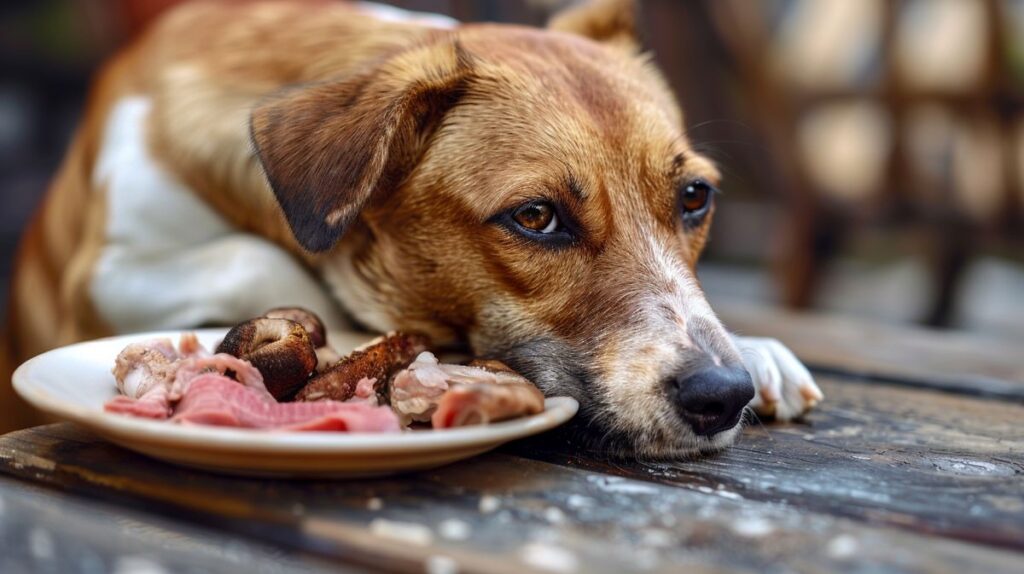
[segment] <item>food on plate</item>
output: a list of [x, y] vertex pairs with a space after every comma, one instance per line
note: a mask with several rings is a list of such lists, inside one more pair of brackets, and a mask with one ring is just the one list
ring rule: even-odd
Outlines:
[[361, 432], [399, 431], [398, 418], [390, 408], [377, 406], [375, 401], [359, 400], [348, 403], [325, 401], [314, 403], [280, 403], [266, 388], [260, 371], [247, 361], [225, 353], [211, 354], [199, 345], [193, 333], [185, 333], [176, 350], [169, 339], [158, 339], [129, 345], [117, 357], [113, 371], [120, 395], [107, 402], [104, 410], [143, 418], [168, 419], [178, 423], [284, 430], [327, 430]]
[[317, 356], [309, 335], [302, 324], [286, 319], [261, 317], [244, 322], [232, 328], [217, 348], [217, 353], [225, 353], [249, 361], [263, 375], [267, 390], [279, 401], [289, 398], [305, 385], [317, 366]]
[[318, 349], [326, 345], [326, 330], [324, 325], [320, 318], [311, 311], [300, 307], [282, 307], [269, 310], [262, 317], [274, 319], [286, 319], [300, 324], [305, 329], [314, 348]]
[[454, 382], [441, 398], [431, 418], [433, 428], [448, 428], [495, 422], [541, 413], [544, 409], [544, 396], [532, 383], [497, 383], [466, 384]]
[[354, 395], [357, 383], [363, 379], [375, 379], [382, 385], [397, 371], [407, 366], [418, 354], [426, 349], [427, 339], [420, 335], [395, 332], [374, 340], [358, 349], [313, 377], [310, 381], [296, 396], [296, 401], [339, 400], [348, 400]]
[[538, 413], [544, 411], [544, 396], [531, 382], [498, 361], [475, 361], [469, 365], [441, 364], [431, 352], [422, 352], [408, 368], [396, 374], [390, 385], [391, 405], [404, 424], [431, 421], [435, 428], [447, 428], [472, 424], [484, 424]]
[[191, 381], [201, 373], [214, 372], [222, 374], [231, 371], [240, 385], [252, 388], [261, 393], [267, 394], [261, 373], [247, 362], [226, 354], [211, 354], [202, 347], [192, 333], [182, 335], [177, 350], [169, 338], [157, 339], [129, 345], [116, 357], [113, 372], [120, 395], [107, 403], [104, 408], [110, 412], [117, 412], [146, 418], [165, 419], [172, 413], [172, 404], [180, 399], [186, 392]]
[[318, 316], [302, 308], [279, 308], [233, 327], [212, 354], [203, 347], [193, 333], [183, 333], [177, 347], [167, 338], [131, 343], [116, 358], [113, 372], [119, 395], [105, 404], [106, 411], [153, 419], [169, 419], [175, 423], [297, 431], [390, 432], [415, 423], [431, 423], [435, 429], [490, 423], [543, 412], [544, 395], [529, 381], [499, 361], [476, 360], [464, 365], [440, 363], [428, 349], [428, 339], [422, 335], [396, 332], [383, 336], [343, 357], [328, 345], [326, 331]]
[[317, 349], [316, 348], [317, 363], [316, 372], [321, 373], [341, 360], [342, 356], [335, 350], [331, 347], [326, 345]]
[[176, 422], [246, 428], [310, 431], [386, 432], [399, 430], [398, 418], [390, 409], [360, 402], [347, 403], [334, 401], [322, 401], [311, 403], [294, 402], [280, 403], [267, 394], [258, 392], [252, 388], [243, 386], [232, 380], [218, 374], [204, 374], [193, 380], [189, 390], [179, 402], [172, 420]]

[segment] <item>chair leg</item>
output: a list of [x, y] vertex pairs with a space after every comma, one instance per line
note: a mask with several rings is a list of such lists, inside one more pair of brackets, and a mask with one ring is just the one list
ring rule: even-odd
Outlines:
[[926, 326], [947, 328], [951, 325], [958, 297], [957, 297], [962, 279], [973, 253], [973, 246], [970, 241], [971, 233], [964, 226], [946, 222], [939, 224], [933, 224], [931, 230], [932, 256], [932, 271], [934, 291], [931, 307], [922, 321]]
[[789, 308], [804, 309], [811, 307], [814, 303], [817, 291], [829, 260], [840, 250], [845, 235], [844, 222], [822, 206], [814, 204], [799, 208], [791, 221], [780, 266], [783, 304]]

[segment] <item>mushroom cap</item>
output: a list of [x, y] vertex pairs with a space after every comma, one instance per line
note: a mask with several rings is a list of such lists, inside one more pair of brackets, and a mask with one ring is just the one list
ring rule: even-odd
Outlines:
[[286, 319], [299, 323], [307, 332], [314, 347], [318, 349], [326, 344], [326, 330], [323, 322], [316, 314], [309, 310], [301, 307], [280, 307], [271, 309], [264, 313], [263, 317], [278, 319]]
[[232, 328], [217, 348], [217, 352], [223, 352], [248, 361], [262, 374], [268, 391], [279, 401], [287, 399], [304, 386], [317, 365], [317, 356], [309, 335], [305, 328], [297, 322], [285, 319], [261, 317], [244, 322]]

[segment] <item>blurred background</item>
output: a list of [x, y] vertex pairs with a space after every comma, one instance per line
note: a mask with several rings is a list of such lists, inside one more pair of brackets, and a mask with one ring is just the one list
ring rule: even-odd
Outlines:
[[[694, 145], [717, 161], [725, 174], [724, 197], [700, 275], [712, 301], [736, 300], [846, 313], [873, 320], [954, 328], [1024, 340], [1024, 0], [642, 0], [644, 39], [681, 100]], [[37, 0], [1, 3], [0, 24], [0, 301], [5, 301], [15, 243], [60, 160], [81, 111], [90, 78], [103, 59], [136, 34], [174, 0]], [[542, 25], [553, 11], [569, 3], [556, 0], [395, 0], [396, 6], [451, 15], [465, 21], [501, 21]]]

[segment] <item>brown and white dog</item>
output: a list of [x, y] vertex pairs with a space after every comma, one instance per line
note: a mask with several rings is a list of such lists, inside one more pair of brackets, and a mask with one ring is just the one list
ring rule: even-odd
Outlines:
[[603, 0], [562, 13], [544, 30], [506, 25], [468, 25], [373, 5], [321, 2], [197, 3], [174, 10], [106, 67], [94, 89], [86, 115], [42, 209], [25, 235], [14, 281], [10, 341], [17, 360], [60, 344], [116, 333], [238, 322], [275, 306], [300, 304], [319, 312], [334, 329], [345, 326], [346, 317], [371, 330], [401, 329], [424, 332], [441, 344], [466, 344], [478, 355], [499, 358], [535, 381], [546, 393], [576, 396], [591, 437], [610, 451], [645, 456], [677, 456], [720, 449], [735, 439], [746, 404], [783, 419], [799, 416], [823, 397], [804, 367], [776, 341], [740, 339], [727, 333], [707, 303], [693, 272], [711, 223], [719, 174], [687, 141], [678, 105], [650, 59], [638, 53], [631, 2]]

